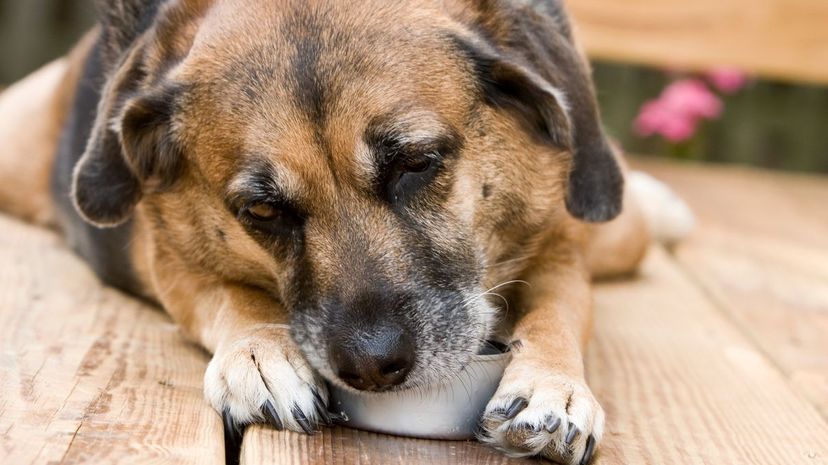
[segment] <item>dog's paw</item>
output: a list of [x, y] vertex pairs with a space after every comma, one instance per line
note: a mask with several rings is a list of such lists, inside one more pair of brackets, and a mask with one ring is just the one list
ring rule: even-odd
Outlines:
[[324, 384], [308, 364], [291, 339], [286, 328], [280, 324], [259, 327], [230, 344], [216, 351], [205, 372], [204, 389], [206, 398], [224, 418], [226, 431], [230, 434], [239, 434], [243, 426], [253, 423], [266, 423], [280, 430], [286, 428], [298, 432], [313, 433], [322, 424], [328, 425], [332, 422], [327, 410], [327, 391]]
[[512, 456], [542, 456], [557, 463], [576, 465], [584, 465], [590, 462], [603, 433], [604, 421], [604, 412], [584, 382], [564, 375], [545, 375], [511, 376], [508, 371], [496, 393], [488, 405], [481, 421], [479, 439]]

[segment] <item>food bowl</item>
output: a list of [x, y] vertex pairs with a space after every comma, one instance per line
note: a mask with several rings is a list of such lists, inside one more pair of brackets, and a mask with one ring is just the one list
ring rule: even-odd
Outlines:
[[426, 388], [380, 393], [358, 392], [350, 391], [330, 385], [331, 398], [330, 409], [344, 416], [344, 426], [382, 433], [421, 438], [461, 440], [473, 438], [480, 418], [488, 402], [495, 392], [511, 355], [507, 346], [494, 341], [486, 344], [479, 354], [456, 376], [444, 383]]

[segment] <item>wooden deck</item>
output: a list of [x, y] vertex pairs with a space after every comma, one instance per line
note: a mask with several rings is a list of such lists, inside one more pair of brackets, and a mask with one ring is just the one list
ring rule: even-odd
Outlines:
[[[673, 253], [654, 248], [638, 279], [596, 285], [596, 334], [587, 359], [590, 383], [607, 411], [608, 430], [596, 464], [696, 464], [815, 465], [828, 463], [828, 179], [638, 160], [633, 163], [671, 184], [687, 199], [701, 220], [697, 233]], [[89, 270], [51, 233], [0, 216], [0, 464], [91, 463], [224, 463], [221, 420], [201, 398], [201, 376], [209, 356], [181, 339], [165, 314], [98, 285]], [[433, 442], [391, 437], [337, 428], [311, 437], [254, 427], [247, 431], [242, 452], [242, 464], [482, 464], [537, 463], [533, 460], [511, 460], [471, 442]]]

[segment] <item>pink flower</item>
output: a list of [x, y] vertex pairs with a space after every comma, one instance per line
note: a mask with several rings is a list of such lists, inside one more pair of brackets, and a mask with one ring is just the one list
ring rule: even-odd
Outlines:
[[664, 120], [670, 117], [659, 99], [647, 101], [643, 106], [634, 123], [634, 128], [637, 133], [642, 136], [648, 137], [659, 133], [661, 129]]
[[694, 135], [698, 125], [698, 118], [692, 117], [681, 113], [673, 112], [662, 100], [658, 99], [646, 103], [635, 122], [635, 130], [639, 135], [648, 136], [659, 134], [669, 141], [675, 143], [686, 141]]
[[711, 70], [706, 74], [706, 78], [720, 91], [727, 94], [733, 94], [745, 87], [748, 81], [748, 76], [743, 72], [734, 68], [721, 67]]
[[701, 120], [718, 118], [722, 111], [722, 103], [700, 79], [683, 79], [670, 84], [657, 99], [645, 103], [634, 124], [635, 131], [642, 136], [660, 135], [669, 141], [675, 143], [686, 141], [693, 137]]
[[713, 119], [717, 118], [721, 114], [723, 107], [721, 100], [699, 79], [682, 79], [671, 84], [664, 90], [660, 98], [663, 103], [671, 112], [684, 115], [689, 117]]
[[673, 116], [673, 117], [665, 120], [660, 131], [663, 137], [670, 142], [677, 143], [691, 139], [696, 132], [698, 125], [698, 119], [696, 119], [684, 116]]

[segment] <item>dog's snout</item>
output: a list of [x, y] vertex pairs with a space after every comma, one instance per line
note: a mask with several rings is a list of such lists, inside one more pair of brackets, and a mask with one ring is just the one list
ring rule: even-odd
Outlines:
[[412, 339], [401, 327], [391, 324], [382, 324], [337, 341], [330, 346], [330, 355], [331, 363], [337, 376], [349, 385], [359, 390], [376, 391], [383, 391], [403, 383], [414, 362], [414, 347]]

